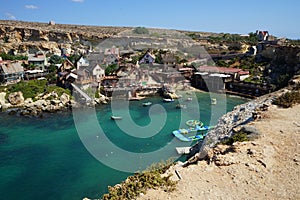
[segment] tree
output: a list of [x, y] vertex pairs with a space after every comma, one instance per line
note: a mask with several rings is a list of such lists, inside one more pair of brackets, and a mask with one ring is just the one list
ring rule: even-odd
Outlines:
[[112, 64], [108, 66], [105, 70], [105, 75], [109, 75], [116, 71], [118, 69], [118, 65], [116, 64]]
[[49, 60], [49, 63], [54, 64], [61, 64], [62, 63], [64, 59], [61, 57], [57, 55], [52, 55]]

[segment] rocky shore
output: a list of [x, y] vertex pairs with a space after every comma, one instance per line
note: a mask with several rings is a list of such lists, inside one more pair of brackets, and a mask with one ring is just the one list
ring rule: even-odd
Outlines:
[[[53, 91], [54, 92], [48, 93], [42, 93], [33, 99], [29, 98], [24, 99], [23, 92], [15, 92], [8, 95], [6, 100], [6, 93], [1, 91], [0, 96], [0, 110], [9, 112], [10, 113], [17, 113], [23, 116], [39, 116], [44, 113], [51, 113], [60, 111], [65, 110], [70, 110], [74, 107], [78, 107], [83, 106], [77, 102], [68, 94], [64, 93], [60, 95]], [[103, 95], [99, 95], [99, 98], [95, 98], [91, 104], [93, 105], [102, 104], [106, 104], [109, 99]]]
[[[140, 200], [169, 199], [276, 199], [299, 199], [300, 182], [299, 181], [299, 167], [300, 153], [298, 148], [300, 139], [300, 104], [288, 109], [280, 108], [272, 104], [273, 99], [286, 90], [281, 90], [275, 93], [265, 96], [236, 107], [232, 112], [228, 113], [221, 118], [215, 130], [211, 131], [203, 148], [198, 149], [198, 153], [190, 159], [189, 163], [179, 163], [169, 169], [166, 175], [171, 175], [172, 180], [178, 181], [176, 192], [169, 193], [162, 190], [149, 190], [146, 194], [142, 194], [138, 199]], [[220, 141], [230, 136], [243, 128], [246, 133], [256, 137], [246, 142], [236, 142], [231, 145], [215, 145]]]

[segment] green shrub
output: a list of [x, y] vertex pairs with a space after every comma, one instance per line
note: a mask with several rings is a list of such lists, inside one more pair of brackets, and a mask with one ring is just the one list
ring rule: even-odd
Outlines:
[[238, 142], [249, 141], [249, 139], [246, 133], [245, 133], [241, 131], [242, 132], [239, 132], [233, 135], [233, 136], [222, 141], [221, 144], [230, 145], [231, 145], [235, 142]]
[[16, 84], [10, 85], [8, 88], [8, 95], [11, 93], [20, 91], [22, 92], [25, 99], [28, 98], [32, 98], [32, 99], [38, 95], [39, 94], [45, 92], [47, 81], [48, 80], [32, 80], [30, 81], [23, 81], [19, 82]]
[[47, 80], [31, 80], [29, 81], [23, 81], [16, 83], [18, 84], [9, 85], [7, 88], [7, 97], [10, 93], [17, 92], [22, 92], [25, 99], [30, 98], [34, 99], [34, 98], [40, 94], [45, 93], [50, 93], [53, 91], [54, 91], [60, 96], [64, 93], [68, 93], [66, 94], [71, 95], [71, 93], [69, 90], [61, 88], [57, 86], [48, 86], [47, 84]]
[[0, 53], [0, 58], [1, 56], [3, 60], [27, 60], [28, 58], [27, 56], [19, 55], [13, 55], [2, 53]]
[[294, 90], [290, 92], [287, 92], [278, 97], [273, 103], [274, 104], [284, 108], [287, 108], [291, 107], [295, 104], [299, 104], [300, 102], [300, 92], [298, 90]]
[[138, 34], [149, 34], [149, 30], [147, 28], [143, 27], [136, 27], [133, 31], [133, 33]]
[[140, 195], [140, 193], [145, 193], [147, 189], [152, 189], [163, 188], [167, 192], [175, 190], [176, 182], [170, 180], [170, 176], [161, 177], [161, 174], [165, 172], [169, 168], [171, 164], [167, 161], [168, 162], [161, 162], [152, 166], [150, 170], [147, 170], [141, 173], [137, 173], [132, 176], [130, 176], [123, 182], [113, 187], [108, 187], [109, 193], [103, 195], [102, 198], [104, 200], [125, 200], [134, 199]]

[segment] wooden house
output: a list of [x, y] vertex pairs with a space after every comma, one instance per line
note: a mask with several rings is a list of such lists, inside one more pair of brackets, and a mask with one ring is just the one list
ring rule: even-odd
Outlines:
[[16, 82], [23, 79], [24, 77], [24, 71], [23, 67], [21, 63], [17, 61], [13, 62], [9, 61], [4, 61], [0, 60], [0, 81], [1, 83], [5, 83]]
[[34, 65], [36, 69], [43, 70], [44, 72], [45, 68], [46, 64], [47, 66], [47, 61], [46, 57], [42, 51], [39, 51], [34, 54], [28, 54], [28, 64], [30, 65]]
[[146, 52], [145, 54], [139, 62], [139, 64], [148, 64], [152, 65], [155, 61], [155, 59], [156, 57], [149, 52]]

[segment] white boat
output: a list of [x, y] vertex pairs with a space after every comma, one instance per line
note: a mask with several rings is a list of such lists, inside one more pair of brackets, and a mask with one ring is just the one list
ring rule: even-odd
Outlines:
[[214, 105], [218, 104], [217, 103], [217, 99], [216, 98], [212, 98], [211, 100], [211, 104]]
[[174, 102], [174, 99], [164, 98], [163, 101], [166, 102]]
[[152, 102], [147, 101], [149, 102], [144, 102], [142, 105], [146, 107], [147, 106], [153, 105], [152, 104]]
[[120, 116], [111, 116], [111, 119], [114, 120], [121, 120], [123, 118]]
[[192, 97], [189, 97], [185, 100], [189, 101], [192, 101]]

